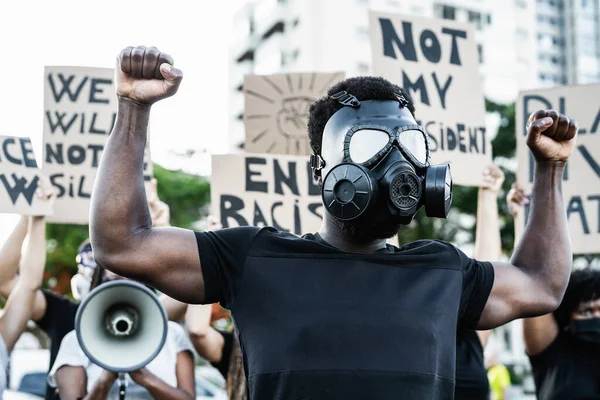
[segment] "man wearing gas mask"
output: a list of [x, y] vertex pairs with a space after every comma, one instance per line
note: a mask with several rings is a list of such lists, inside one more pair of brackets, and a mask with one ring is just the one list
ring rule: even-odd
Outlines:
[[575, 122], [552, 111], [534, 113], [529, 120], [528, 143], [537, 161], [533, 203], [527, 230], [510, 263], [472, 260], [450, 244], [434, 240], [418, 241], [399, 248], [386, 244], [385, 238], [390, 237], [424, 205], [429, 216], [446, 217], [450, 206], [451, 184], [448, 167], [430, 165], [427, 137], [414, 118], [412, 102], [402, 89], [380, 78], [364, 77], [347, 79], [331, 88], [327, 96], [312, 105], [309, 115], [309, 134], [313, 151], [312, 166], [322, 185], [324, 209], [321, 231], [300, 237], [268, 227], [241, 227], [201, 233], [177, 228], [152, 228], [143, 187], [143, 157], [152, 103], [175, 94], [182, 80], [182, 72], [174, 66], [171, 57], [152, 47], [128, 47], [118, 56], [116, 83], [119, 108], [116, 123], [105, 148], [92, 195], [91, 234], [97, 262], [118, 274], [140, 280], [186, 303], [220, 303], [230, 309], [242, 344], [250, 399], [453, 399], [454, 393], [455, 359], [455, 334], [457, 327], [489, 329], [519, 317], [546, 314], [558, 307], [568, 280], [571, 252], [561, 181], [564, 164], [573, 150], [577, 128]]

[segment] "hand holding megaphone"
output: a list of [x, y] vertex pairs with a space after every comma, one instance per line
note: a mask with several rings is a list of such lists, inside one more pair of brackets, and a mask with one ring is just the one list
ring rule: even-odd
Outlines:
[[[138, 372], [155, 358], [163, 347], [167, 334], [167, 318], [166, 313], [158, 297], [150, 289], [139, 283], [127, 280], [116, 280], [101, 285], [90, 292], [83, 300], [77, 312], [75, 326], [77, 337], [83, 351], [90, 361], [107, 371], [114, 373], [127, 373]], [[139, 377], [140, 373], [133, 375]]]

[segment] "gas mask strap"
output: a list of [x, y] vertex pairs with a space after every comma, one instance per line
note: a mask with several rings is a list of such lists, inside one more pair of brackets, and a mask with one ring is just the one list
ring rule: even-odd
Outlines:
[[403, 94], [398, 92], [394, 92], [394, 96], [396, 97], [399, 102], [401, 106], [400, 108], [403, 108], [408, 107], [409, 103], [408, 101]]
[[354, 108], [358, 108], [360, 105], [360, 101], [354, 96], [350, 94], [345, 91], [341, 91], [329, 96], [333, 99], [336, 100], [341, 104], [345, 106], [349, 106]]
[[319, 176], [321, 175], [321, 171], [324, 167], [325, 166], [325, 162], [321, 156], [319, 154], [311, 153], [309, 161], [310, 166], [313, 170], [315, 174], [315, 175]]

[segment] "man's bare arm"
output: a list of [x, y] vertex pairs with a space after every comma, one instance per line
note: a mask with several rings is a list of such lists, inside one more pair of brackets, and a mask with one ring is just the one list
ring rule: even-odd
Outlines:
[[21, 216], [17, 224], [8, 238], [5, 242], [0, 251], [0, 293], [4, 298], [8, 297], [14, 285], [13, 281], [16, 275], [20, 263], [22, 247], [27, 233], [29, 217], [25, 216]]
[[138, 47], [134, 48], [129, 47], [121, 52], [116, 69], [118, 104], [117, 120], [104, 150], [92, 196], [90, 234], [96, 261], [117, 274], [147, 283], [173, 298], [189, 303], [196, 303], [204, 301], [204, 290], [199, 255], [193, 231], [169, 227], [153, 228], [145, 193], [143, 174], [143, 161], [151, 105], [155, 102], [175, 94], [182, 79], [182, 72], [174, 67], [172, 58], [154, 48]]
[[536, 159], [531, 205], [528, 224], [509, 264], [497, 262], [493, 263], [495, 275], [493, 288], [478, 325], [478, 329], [489, 329], [506, 323], [517, 318], [540, 316], [554, 311], [560, 303], [568, 282], [572, 261], [572, 251], [564, 200], [562, 192], [562, 177], [565, 164], [575, 145], [577, 130], [577, 123], [553, 111], [538, 111], [530, 117], [527, 142]]
[[[557, 338], [559, 331], [559, 327], [552, 313], [540, 316], [541, 317], [527, 318], [523, 319], [523, 330], [526, 354], [530, 355], [537, 355], [546, 349]], [[524, 189], [521, 185], [514, 183], [507, 196], [507, 203], [512, 215], [515, 219], [520, 212], [523, 212], [523, 206], [529, 202]], [[522, 229], [519, 224], [515, 224], [515, 248], [519, 242], [522, 234]]]

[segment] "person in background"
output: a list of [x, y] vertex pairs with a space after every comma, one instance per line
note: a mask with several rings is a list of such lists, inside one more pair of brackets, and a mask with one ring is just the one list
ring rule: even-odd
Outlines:
[[[14, 232], [4, 245], [0, 254], [0, 265], [13, 262], [13, 253], [7, 249], [14, 244], [19, 244], [18, 239], [22, 237], [18, 251], [21, 251], [23, 241], [25, 236], [29, 237], [23, 261], [18, 260], [20, 279], [8, 297], [0, 319], [0, 398], [3, 398], [3, 392], [7, 385], [7, 366], [10, 353], [23, 332], [25, 331], [36, 296], [42, 282], [45, 264], [45, 252], [38, 252], [39, 247], [44, 245], [43, 240], [45, 232], [45, 216], [21, 216]], [[43, 201], [53, 202], [55, 198], [55, 193], [50, 186], [46, 187], [43, 182], [36, 191], [36, 196]], [[0, 283], [12, 278], [5, 270], [0, 269]]]
[[[573, 271], [564, 297], [557, 310], [551, 314], [523, 320], [525, 348], [530, 360], [537, 394], [539, 400], [580, 399], [600, 399], [600, 269], [588, 268]], [[507, 201], [512, 214], [516, 217], [530, 201], [522, 186], [515, 184], [507, 196]], [[517, 241], [521, 231], [516, 223], [515, 241]]]
[[[71, 282], [75, 301], [49, 290], [39, 288], [42, 282], [41, 277], [36, 291], [33, 306], [29, 308], [31, 312], [30, 317], [48, 336], [50, 340], [50, 359], [48, 370], [54, 363], [63, 337], [74, 329], [75, 316], [81, 299], [89, 292], [91, 282], [96, 266], [90, 241], [86, 239], [79, 247], [76, 259], [78, 266], [78, 272]], [[20, 280], [16, 273], [21, 260], [21, 251], [27, 230], [28, 217], [22, 217], [18, 223], [4, 245], [0, 253], [0, 295], [8, 299]], [[157, 183], [155, 179], [147, 184], [147, 190], [148, 206], [151, 211], [151, 216], [154, 226], [165, 226], [169, 224], [170, 211], [168, 206], [158, 198], [156, 191]], [[31, 251], [37, 254], [45, 254], [45, 230], [37, 229], [30, 233], [30, 246], [34, 247]], [[161, 302], [167, 311], [170, 320], [178, 320], [182, 317], [176, 301], [162, 294]], [[51, 400], [55, 399], [54, 389], [47, 384], [45, 400]]]
[[[182, 326], [169, 320], [166, 340], [164, 345], [156, 357], [144, 367], [136, 371], [128, 373], [127, 398], [138, 399], [149, 399], [195, 400], [194, 362], [191, 346]], [[92, 399], [117, 399], [119, 391], [119, 386], [117, 380], [118, 374], [104, 370], [90, 361], [81, 348], [74, 329], [66, 335], [62, 341], [56, 360], [48, 375], [48, 381], [51, 386], [57, 388], [61, 400]], [[107, 282], [124, 279], [112, 273], [104, 271], [103, 267], [97, 265], [91, 290]]]
[[505, 400], [508, 398], [508, 394], [511, 384], [510, 374], [506, 366], [500, 362], [501, 350], [498, 344], [496, 344], [487, 348], [485, 360], [488, 367], [487, 376], [489, 380], [489, 384], [491, 389], [491, 395], [490, 400]]
[[[491, 331], [476, 331], [459, 327], [457, 334], [455, 400], [488, 400], [490, 395], [488, 378], [484, 362], [484, 349]], [[504, 174], [498, 166], [492, 165], [483, 171], [484, 181], [488, 186], [480, 187], [478, 191], [476, 234], [474, 254], [474, 259], [499, 260], [501, 256], [501, 245], [497, 198], [498, 193], [504, 181]]]

